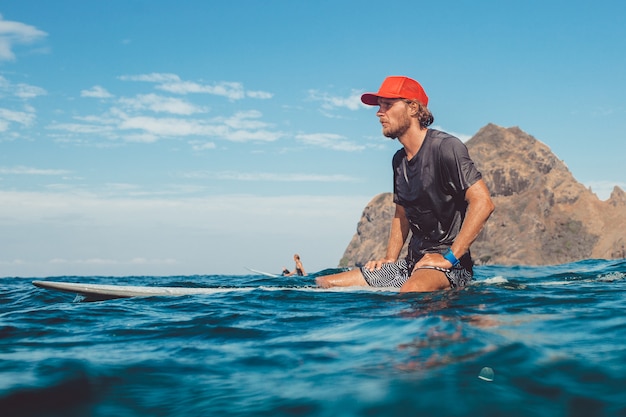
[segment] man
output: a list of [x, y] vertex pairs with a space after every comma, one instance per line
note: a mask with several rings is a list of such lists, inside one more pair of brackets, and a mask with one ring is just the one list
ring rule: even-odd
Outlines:
[[[470, 158], [466, 147], [460, 140], [446, 133], [428, 128], [435, 119], [427, 108], [428, 98], [420, 83], [407, 77], [392, 76], [385, 79], [377, 93], [364, 93], [361, 98], [365, 105], [379, 106], [377, 113], [385, 136], [399, 141], [403, 147], [393, 156], [395, 214], [392, 221], [386, 255], [383, 259], [369, 261], [364, 267], [333, 275], [318, 277], [316, 281], [320, 287], [354, 286], [398, 287], [401, 292], [435, 291], [465, 286], [473, 278], [473, 263], [469, 249], [494, 209], [490, 194], [479, 172]], [[412, 233], [407, 258], [398, 259], [410, 230]]]

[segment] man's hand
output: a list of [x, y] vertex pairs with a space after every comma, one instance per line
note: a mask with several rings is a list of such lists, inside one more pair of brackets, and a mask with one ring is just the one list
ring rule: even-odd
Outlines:
[[388, 263], [392, 263], [396, 261], [395, 259], [387, 258], [382, 258], [384, 259], [370, 261], [365, 264], [364, 268], [370, 271], [379, 270], [381, 269], [383, 264]]
[[427, 266], [440, 267], [438, 268], [451, 269], [452, 265], [448, 260], [444, 258], [442, 254], [436, 253], [427, 253], [416, 263], [415, 268]]

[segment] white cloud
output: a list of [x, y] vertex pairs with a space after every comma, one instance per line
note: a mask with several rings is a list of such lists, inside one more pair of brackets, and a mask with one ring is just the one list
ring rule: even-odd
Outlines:
[[278, 132], [266, 130], [257, 130], [253, 131], [241, 130], [237, 130], [233, 131], [230, 131], [221, 137], [230, 141], [237, 142], [247, 142], [251, 141], [258, 142], [272, 142], [277, 140], [284, 136], [283, 132]]
[[236, 113], [232, 116], [228, 118], [219, 119], [226, 125], [235, 129], [258, 129], [268, 127], [268, 123], [258, 120], [262, 117], [262, 113], [258, 111], [254, 110], [248, 111], [241, 111]]
[[299, 173], [291, 173], [283, 174], [279, 173], [257, 172], [247, 173], [235, 171], [209, 172], [207, 171], [196, 171], [183, 174], [183, 178], [203, 179], [226, 180], [252, 182], [260, 181], [267, 182], [321, 182], [325, 183], [348, 182], [355, 182], [359, 180], [351, 176], [340, 175], [307, 174]]
[[[4, 135], [0, 138], [0, 142], [5, 140], [10, 137], [16, 138], [19, 137], [19, 133], [10, 131], [12, 124], [19, 124], [25, 127], [30, 127], [35, 122], [35, 108], [24, 100], [31, 99], [41, 95], [45, 95], [46, 91], [42, 88], [22, 83], [14, 84], [4, 77], [0, 75], [0, 99], [3, 99], [2, 103], [8, 105], [15, 104], [16, 100], [11, 100], [11, 98], [17, 98], [18, 105], [23, 109], [19, 110], [8, 108], [0, 108], [0, 132], [8, 132], [8, 135]], [[10, 97], [7, 99], [3, 98], [6, 96]]]
[[[87, 123], [52, 123], [47, 129], [62, 130], [72, 134], [98, 134], [109, 139], [120, 139], [132, 142], [154, 142], [161, 138], [192, 137], [196, 136], [216, 138], [236, 142], [246, 142], [250, 141], [263, 142], [275, 141], [283, 137], [285, 133], [264, 129], [270, 125], [260, 120], [262, 113], [255, 111], [239, 112], [228, 118], [216, 118], [212, 120], [169, 117], [157, 117], [142, 115], [131, 115], [117, 108], [111, 108], [106, 116], [84, 116], [74, 118]], [[125, 104], [139, 108], [151, 106], [153, 110], [168, 110], [172, 112], [183, 112], [200, 109], [186, 107], [184, 102], [155, 99], [147, 96], [136, 100], [125, 100]], [[203, 148], [208, 150], [208, 145]]]
[[159, 136], [152, 133], [131, 133], [133, 134], [128, 134], [124, 136], [124, 140], [128, 142], [143, 143], [153, 143], [159, 140], [160, 138]]
[[181, 82], [163, 83], [156, 87], [159, 89], [177, 94], [204, 93], [225, 97], [231, 100], [238, 100], [245, 97], [244, 89], [242, 84], [237, 82], [222, 82], [216, 85], [203, 85], [198, 83], [185, 81], [179, 81]]
[[160, 136], [179, 137], [183, 136], [206, 135], [214, 135], [222, 133], [226, 133], [226, 129], [207, 125], [200, 121], [175, 118], [158, 118], [146, 116], [125, 116], [118, 126], [123, 130], [142, 130], [148, 133]]
[[13, 168], [0, 167], [0, 174], [7, 175], [35, 175], [54, 176], [58, 176], [67, 175], [71, 172], [66, 170], [52, 169], [45, 169], [35, 168], [22, 166], [12, 167]]
[[94, 124], [68, 123], [53, 123], [47, 127], [48, 129], [65, 131], [70, 133], [77, 134], [84, 134], [95, 135], [97, 134], [104, 135], [112, 133], [115, 129], [113, 127]]
[[28, 44], [33, 43], [46, 37], [47, 33], [38, 29], [33, 26], [19, 22], [4, 20], [3, 16], [0, 13], [0, 61], [14, 61], [16, 57], [13, 51], [14, 46], [20, 44]]
[[46, 95], [48, 93], [44, 89], [39, 87], [21, 83], [15, 85], [14, 91], [14, 95], [19, 98], [25, 99], [29, 99], [34, 98], [38, 96]]
[[90, 89], [81, 91], [81, 97], [102, 98], [109, 98], [113, 97], [113, 95], [107, 91], [107, 90], [100, 86], [96, 85]]
[[206, 150], [215, 149], [217, 145], [213, 142], [197, 141], [191, 141], [189, 142], [194, 151], [202, 151]]
[[0, 94], [4, 93], [5, 94], [22, 99], [29, 99], [34, 98], [38, 96], [46, 95], [48, 93], [44, 89], [39, 87], [30, 85], [23, 83], [13, 84], [7, 79], [0, 75]]
[[281, 133], [273, 132], [265, 130], [246, 130], [238, 128], [234, 129], [226, 124], [211, 124], [202, 120], [171, 118], [158, 118], [143, 116], [132, 117], [126, 116], [121, 122], [119, 126], [122, 129], [138, 129], [157, 136], [179, 137], [192, 136], [200, 136], [215, 137], [231, 141], [239, 142], [252, 141], [274, 141], [281, 137]]
[[[119, 98], [109, 110], [100, 115], [88, 115], [74, 116], [74, 122], [52, 122], [46, 128], [69, 133], [67, 137], [58, 137], [57, 142], [99, 145], [98, 139], [120, 140], [128, 142], [137, 142], [150, 143], [167, 138], [190, 138], [188, 142], [194, 150], [214, 149], [216, 144], [204, 138], [213, 138], [236, 142], [273, 142], [285, 136], [283, 132], [273, 130], [271, 124], [264, 121], [262, 112], [255, 110], [238, 111], [230, 116], [219, 116], [205, 119], [185, 117], [210, 111], [207, 107], [199, 106], [185, 99], [152, 93]], [[124, 75], [117, 78], [126, 81], [156, 83], [156, 88], [178, 94], [201, 93], [221, 95], [233, 100], [247, 96], [261, 98], [269, 98], [272, 94], [259, 91], [246, 92], [241, 83], [227, 82], [211, 85], [183, 81], [176, 74], [166, 73], [152, 73], [140, 75]], [[96, 98], [109, 98], [114, 97], [104, 87], [97, 85], [81, 92], [81, 97]], [[0, 118], [0, 129], [7, 129], [7, 123]], [[89, 140], [82, 140], [78, 135], [90, 135]], [[158, 113], [165, 113], [174, 116], [168, 117], [159, 117]], [[0, 77], [0, 90], [4, 80]]]
[[166, 97], [153, 94], [140, 94], [133, 98], [122, 98], [118, 101], [126, 108], [138, 111], [146, 109], [157, 113], [161, 112], [180, 115], [189, 115], [197, 113], [202, 113], [207, 111], [206, 109], [196, 106], [184, 100], [178, 98]]
[[302, 134], [296, 135], [296, 139], [305, 144], [329, 149], [343, 151], [360, 151], [365, 149], [366, 147], [347, 140], [341, 135], [329, 133], [318, 133], [316, 134]]
[[364, 107], [360, 100], [361, 92], [357, 90], [353, 90], [349, 96], [345, 97], [332, 96], [327, 93], [321, 92], [317, 90], [309, 90], [309, 98], [315, 101], [322, 101], [322, 108], [326, 110], [332, 110], [338, 108], [346, 108], [350, 110], [357, 110]]
[[[151, 143], [168, 138], [188, 138], [189, 145], [196, 151], [215, 149], [216, 145], [211, 139], [218, 139], [241, 143], [250, 142], [273, 142], [285, 137], [286, 133], [272, 129], [273, 125], [263, 120], [263, 114], [257, 110], [238, 111], [230, 116], [221, 116], [204, 119], [185, 117], [161, 117], [149, 113], [164, 113], [176, 116], [189, 116], [200, 113], [207, 113], [208, 109], [181, 98], [152, 93], [119, 98], [114, 106], [101, 115], [90, 115], [74, 116], [74, 122], [54, 122], [48, 125], [48, 129], [67, 132], [67, 136], [58, 136], [56, 141], [60, 142], [96, 146], [112, 146], [112, 140], [130, 142]], [[211, 85], [182, 81], [178, 75], [169, 73], [151, 73], [139, 75], [123, 75], [118, 78], [127, 81], [155, 83], [160, 90], [181, 94], [206, 92], [205, 93], [221, 95], [231, 99], [239, 99], [246, 95], [259, 98], [270, 98], [271, 94], [258, 91], [246, 92], [241, 83], [227, 82]], [[350, 141], [338, 134], [302, 134], [297, 136], [298, 140], [308, 145], [343, 151], [357, 151], [365, 149], [367, 146]], [[114, 96], [99, 84], [82, 91], [80, 96], [90, 98], [110, 98]], [[354, 102], [356, 95], [350, 100], [329, 100], [337, 106], [348, 106], [348, 102]], [[0, 116], [0, 129], [8, 129], [7, 125]], [[106, 139], [110, 141], [108, 145], [99, 139]], [[90, 137], [82, 140], [81, 135]]]
[[150, 73], [152, 74], [134, 75], [123, 75], [117, 78], [121, 79], [119, 80], [128, 81], [152, 82], [154, 83], [173, 82], [180, 81], [180, 77], [175, 74], [165, 73]]
[[259, 99], [269, 99], [273, 97], [273, 94], [268, 92], [260, 91], [247, 91], [246, 94], [249, 97]]
[[12, 122], [21, 124], [25, 126], [31, 125], [35, 117], [32, 112], [26, 112], [16, 111], [4, 108], [0, 108], [0, 120], [4, 120], [6, 122]]
[[87, 116], [75, 116], [74, 119], [85, 122], [94, 124], [115, 125], [117, 124], [119, 119], [112, 115], [89, 115]]
[[120, 80], [127, 81], [151, 82], [157, 84], [156, 88], [160, 90], [182, 95], [189, 94], [210, 94], [225, 97], [231, 100], [239, 100], [246, 97], [261, 99], [268, 99], [274, 96], [270, 93], [261, 91], [250, 91], [246, 92], [242, 83], [238, 82], [227, 82], [225, 81], [210, 85], [189, 81], [182, 80], [178, 75], [169, 73], [153, 73], [141, 75], [124, 75], [119, 77]]

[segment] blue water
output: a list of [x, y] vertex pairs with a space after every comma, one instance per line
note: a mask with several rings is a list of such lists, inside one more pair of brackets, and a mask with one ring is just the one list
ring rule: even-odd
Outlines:
[[[23, 278], [0, 278], [0, 416], [520, 416], [626, 416], [626, 261], [587, 261], [551, 267], [477, 267], [475, 284], [463, 290], [429, 294], [400, 294], [388, 291], [331, 291], [314, 288], [313, 276], [300, 278], [270, 278], [261, 276], [107, 277], [57, 277], [53, 280], [132, 285], [233, 287], [258, 288], [251, 291], [234, 291], [205, 295], [124, 299], [85, 303], [74, 295], [39, 289]], [[483, 367], [493, 370], [493, 380], [478, 378]]]

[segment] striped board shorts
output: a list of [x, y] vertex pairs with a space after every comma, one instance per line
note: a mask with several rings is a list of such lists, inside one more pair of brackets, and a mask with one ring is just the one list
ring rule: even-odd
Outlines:
[[[362, 274], [369, 286], [374, 287], [389, 287], [400, 288], [409, 278], [413, 270], [415, 263], [407, 261], [405, 258], [392, 263], [386, 263], [378, 270], [369, 270], [363, 267], [360, 268]], [[465, 286], [473, 279], [473, 271], [460, 265], [449, 269], [434, 267], [421, 267], [426, 268], [439, 270], [445, 274], [452, 288], [460, 288]]]

